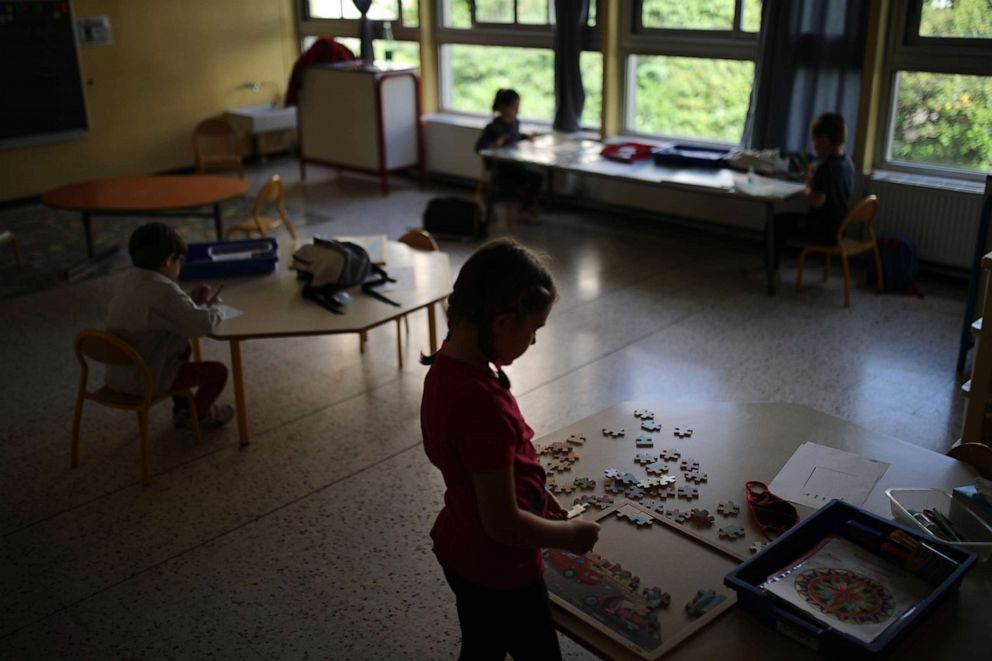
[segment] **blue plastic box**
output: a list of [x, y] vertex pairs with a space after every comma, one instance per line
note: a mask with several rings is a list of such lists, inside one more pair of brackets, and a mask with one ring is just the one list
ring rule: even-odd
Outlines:
[[[943, 544], [918, 534], [913, 530], [835, 499], [783, 535], [761, 552], [726, 575], [723, 583], [738, 592], [738, 602], [743, 608], [752, 612], [765, 624], [817, 651], [828, 656], [865, 658], [883, 654], [910, 631], [940, 600], [958, 587], [964, 575], [976, 561], [975, 555], [967, 551]], [[927, 579], [932, 586], [931, 594], [918, 604], [915, 610], [896, 622], [870, 643], [864, 642], [811, 619], [783, 603], [759, 587], [767, 578], [800, 559], [827, 536], [833, 535], [850, 538], [845, 532], [851, 527], [849, 521], [885, 536], [898, 529], [921, 541], [925, 542], [958, 563], [955, 567], [949, 565]]]
[[185, 262], [179, 276], [180, 280], [198, 280], [228, 277], [267, 274], [273, 272], [278, 261], [278, 241], [274, 238], [267, 238], [189, 244]]
[[707, 168], [717, 169], [726, 167], [729, 151], [725, 149], [712, 148], [678, 144], [655, 148], [652, 152], [655, 164], [663, 166]]

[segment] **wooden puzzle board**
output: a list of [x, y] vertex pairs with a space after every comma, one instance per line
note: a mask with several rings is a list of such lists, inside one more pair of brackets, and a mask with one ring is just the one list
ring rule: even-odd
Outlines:
[[[624, 591], [615, 587], [618, 583], [611, 573], [593, 565], [587, 556], [582, 566], [575, 565], [575, 556], [559, 551], [545, 551], [545, 577], [553, 602], [637, 657], [650, 660], [658, 659], [736, 603], [736, 593], [723, 585], [723, 576], [737, 564], [735, 560], [711, 548], [676, 524], [670, 523], [627, 501], [621, 501], [614, 506], [593, 516], [601, 525], [600, 537], [594, 553], [611, 564], [619, 563], [626, 570], [640, 579], [638, 586], [629, 592], [630, 599], [623, 597]], [[658, 588], [670, 596], [670, 603], [646, 613], [636, 611], [644, 603], [637, 598], [645, 588]], [[686, 607], [701, 589], [714, 591], [717, 602], [700, 615], [690, 617]], [[628, 507], [637, 510], [654, 521], [653, 525], [640, 527], [615, 515]], [[657, 630], [651, 626], [650, 622], [657, 622]]]

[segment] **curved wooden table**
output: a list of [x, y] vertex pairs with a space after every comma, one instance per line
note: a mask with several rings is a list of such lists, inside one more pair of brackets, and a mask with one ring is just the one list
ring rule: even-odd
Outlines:
[[[219, 203], [242, 196], [248, 191], [247, 181], [230, 177], [205, 175], [187, 175], [183, 176], [134, 176], [97, 179], [66, 185], [44, 193], [41, 199], [46, 206], [81, 212], [85, 232], [88, 257], [93, 257], [91, 218], [95, 215], [167, 215], [182, 210], [182, 216], [195, 216], [213, 217], [218, 241], [224, 238]], [[187, 210], [211, 205], [214, 211], [209, 215], [191, 213]]]

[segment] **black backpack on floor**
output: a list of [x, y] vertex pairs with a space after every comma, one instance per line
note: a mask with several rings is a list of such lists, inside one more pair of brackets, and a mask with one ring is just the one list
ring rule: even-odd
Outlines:
[[482, 209], [473, 201], [453, 197], [431, 198], [424, 212], [423, 219], [423, 228], [432, 234], [443, 236], [474, 239], [484, 237], [486, 233], [486, 224], [483, 217]]

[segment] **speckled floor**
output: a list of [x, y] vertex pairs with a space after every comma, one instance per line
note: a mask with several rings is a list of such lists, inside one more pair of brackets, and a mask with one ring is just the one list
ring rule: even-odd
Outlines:
[[[0, 449], [0, 658], [365, 658], [444, 659], [457, 655], [458, 631], [452, 599], [431, 553], [427, 532], [441, 501], [442, 483], [421, 452], [417, 417], [424, 369], [416, 365], [396, 369], [394, 326], [375, 329], [364, 357], [354, 336], [253, 341], [243, 344], [253, 443], [239, 450], [234, 427], [210, 433], [201, 445], [171, 427], [165, 405], [153, 414], [154, 485], [140, 486], [136, 421], [128, 414], [86, 407], [80, 468], [69, 469], [70, 425], [79, 372], [70, 348], [75, 329], [101, 324], [112, 275], [0, 301], [3, 429]], [[965, 284], [924, 281], [925, 299], [875, 295], [858, 285], [851, 310], [844, 310], [839, 280], [822, 285], [814, 268], [801, 295], [791, 289], [794, 270], [786, 264], [781, 295], [767, 298], [760, 279], [746, 275], [760, 267], [760, 244], [597, 212], [558, 209], [535, 224], [515, 227], [518, 238], [551, 254], [562, 296], [536, 346], [509, 371], [524, 414], [540, 435], [623, 400], [641, 397], [719, 401], [783, 401], [800, 403], [940, 452], [957, 438], [961, 407], [954, 365]], [[251, 172], [255, 188], [273, 170], [288, 179], [291, 206], [307, 217], [301, 234], [383, 232], [394, 238], [418, 221], [429, 196], [446, 191], [397, 180], [393, 194], [383, 199], [374, 182], [313, 171], [306, 184], [299, 184], [294, 163], [276, 161]], [[427, 347], [423, 313], [412, 317], [407, 352]], [[476, 245], [445, 241], [456, 268]], [[226, 346], [206, 341], [206, 355], [228, 362]], [[568, 658], [589, 658], [587, 653], [563, 638]]]

